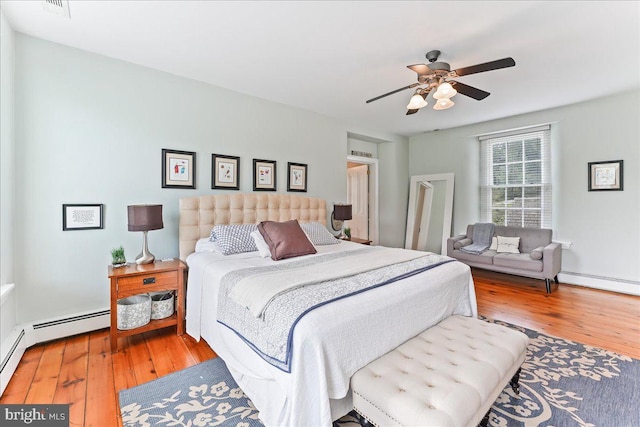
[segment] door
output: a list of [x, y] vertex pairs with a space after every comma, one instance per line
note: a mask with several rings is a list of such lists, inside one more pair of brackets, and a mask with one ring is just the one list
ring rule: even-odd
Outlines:
[[351, 229], [351, 233], [352, 237], [364, 239], [369, 239], [369, 207], [368, 203], [369, 197], [369, 180], [368, 165], [358, 165], [360, 166], [348, 167], [347, 172], [347, 200], [352, 206], [352, 219], [348, 221], [348, 225]]

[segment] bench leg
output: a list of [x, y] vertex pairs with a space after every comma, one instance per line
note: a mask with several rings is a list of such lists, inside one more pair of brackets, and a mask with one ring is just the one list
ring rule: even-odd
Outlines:
[[478, 427], [487, 427], [491, 410], [490, 408], [489, 410], [484, 416], [478, 425]]
[[519, 395], [519, 379], [521, 371], [521, 368], [519, 368], [511, 379], [509, 384], [511, 385], [512, 389], [516, 395]]

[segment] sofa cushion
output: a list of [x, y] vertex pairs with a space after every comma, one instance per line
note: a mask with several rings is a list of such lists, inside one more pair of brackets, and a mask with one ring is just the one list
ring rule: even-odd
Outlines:
[[473, 241], [469, 238], [465, 238], [455, 242], [453, 246], [455, 250], [456, 249], [460, 249], [460, 248], [471, 244], [472, 242]]
[[497, 266], [501, 266], [514, 269], [518, 269], [532, 271], [541, 272], [543, 268], [542, 260], [536, 260], [532, 259], [529, 253], [516, 254], [508, 253], [502, 253], [494, 255], [493, 259], [493, 264]]
[[520, 253], [519, 247], [520, 243], [520, 237], [511, 237], [497, 236], [497, 253], [509, 253], [516, 254]]
[[530, 252], [530, 257], [535, 260], [541, 260], [543, 257], [544, 246], [540, 246]]
[[492, 250], [497, 251], [498, 243], [497, 237], [495, 235], [493, 238], [492, 236], [492, 241], [490, 246], [489, 249]]
[[490, 265], [493, 264], [493, 258], [495, 254], [496, 256], [496, 251], [490, 250], [485, 250], [482, 254], [478, 255], [466, 253], [459, 250], [454, 250], [452, 256], [462, 261], [472, 262], [477, 263]]

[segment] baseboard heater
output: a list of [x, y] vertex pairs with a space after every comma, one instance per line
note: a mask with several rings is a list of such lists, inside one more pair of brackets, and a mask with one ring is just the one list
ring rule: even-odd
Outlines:
[[68, 323], [81, 321], [111, 314], [109, 309], [97, 312], [91, 313], [56, 320], [33, 324], [33, 329], [36, 330], [60, 325]]
[[25, 331], [26, 330], [22, 329], [19, 334], [17, 338], [15, 340], [11, 348], [8, 352], [6, 356], [4, 357], [0, 366], [0, 374], [4, 373], [5, 368], [9, 361], [12, 357], [18, 347], [25, 336]]

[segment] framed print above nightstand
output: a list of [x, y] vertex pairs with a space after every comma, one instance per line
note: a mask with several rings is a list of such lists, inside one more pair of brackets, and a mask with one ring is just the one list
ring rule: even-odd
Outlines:
[[171, 188], [196, 189], [196, 153], [192, 152], [166, 149], [162, 149], [162, 188]]
[[239, 190], [239, 180], [240, 158], [235, 156], [229, 156], [217, 154], [212, 154], [212, 189], [220, 189]]
[[617, 160], [615, 161], [610, 161], [592, 162], [588, 163], [588, 191], [623, 191], [623, 160]]
[[307, 164], [293, 163], [289, 162], [288, 164], [287, 187], [287, 191], [294, 192], [307, 192]]
[[253, 191], [276, 191], [276, 161], [253, 159]]

